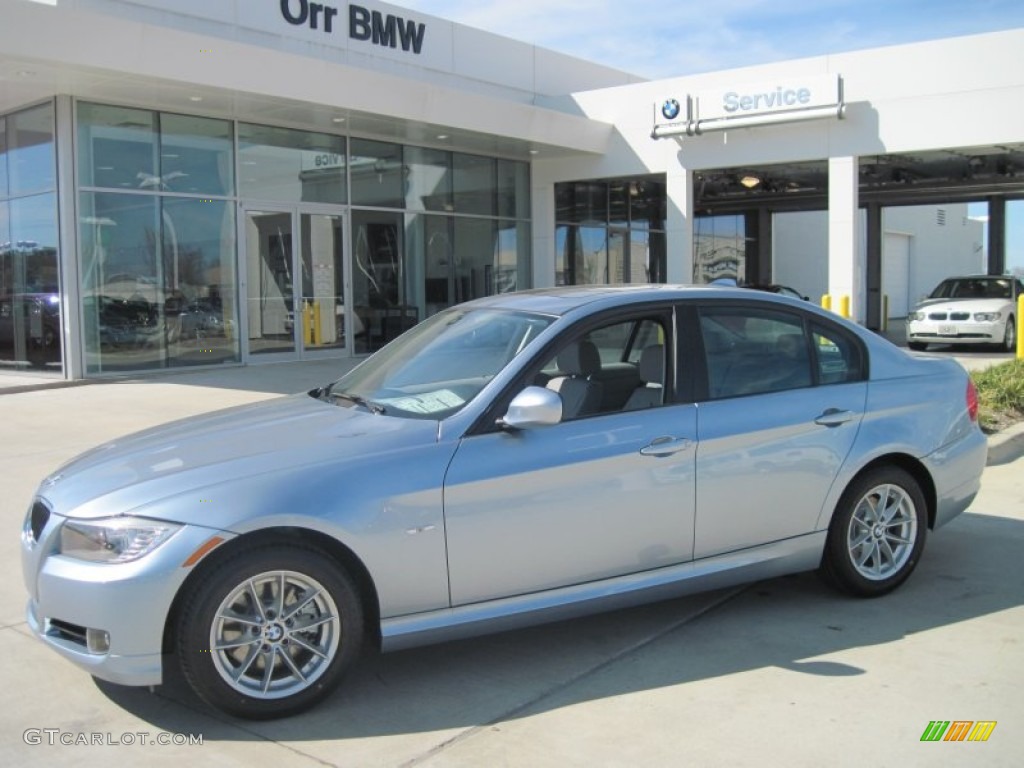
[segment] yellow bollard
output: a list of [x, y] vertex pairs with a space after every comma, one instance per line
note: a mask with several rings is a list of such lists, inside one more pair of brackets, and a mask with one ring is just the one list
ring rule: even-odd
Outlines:
[[308, 347], [312, 345], [312, 326], [310, 314], [310, 307], [309, 302], [304, 300], [301, 313], [303, 325], [303, 344]]
[[1016, 324], [1017, 322], [1016, 356], [1017, 360], [1024, 360], [1024, 339], [1021, 332], [1024, 327], [1024, 293], [1018, 296]]
[[821, 298], [821, 307], [826, 310], [831, 311], [832, 307], [832, 298], [830, 294], [824, 294]]
[[313, 318], [313, 344], [318, 346], [322, 344], [322, 335], [320, 307], [320, 302], [317, 300], [313, 300], [311, 309]]
[[850, 319], [851, 300], [849, 295], [843, 295], [840, 300], [840, 314], [843, 318]]

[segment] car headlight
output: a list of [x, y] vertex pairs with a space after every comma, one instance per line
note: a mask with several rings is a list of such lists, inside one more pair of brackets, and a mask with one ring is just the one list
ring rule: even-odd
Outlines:
[[911, 321], [920, 321], [925, 319], [925, 313], [920, 311], [911, 312], [907, 315], [907, 319]]
[[999, 320], [1001, 317], [1001, 312], [980, 312], [973, 315], [975, 321], [982, 322], [991, 322]]
[[91, 521], [68, 520], [63, 524], [60, 534], [60, 553], [69, 557], [100, 563], [124, 563], [134, 561], [157, 549], [179, 530], [181, 526], [170, 523], [134, 518], [122, 518], [118, 517]]

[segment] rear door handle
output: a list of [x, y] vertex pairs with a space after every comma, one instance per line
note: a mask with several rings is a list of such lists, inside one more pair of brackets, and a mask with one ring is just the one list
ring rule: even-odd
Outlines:
[[641, 455], [648, 456], [662, 457], [671, 455], [688, 449], [692, 444], [691, 440], [684, 438], [677, 438], [670, 436], [663, 436], [655, 439], [648, 445], [640, 450]]
[[829, 408], [823, 412], [820, 416], [815, 419], [816, 424], [829, 427], [833, 427], [841, 425], [850, 421], [853, 419], [853, 413], [849, 411], [833, 408]]

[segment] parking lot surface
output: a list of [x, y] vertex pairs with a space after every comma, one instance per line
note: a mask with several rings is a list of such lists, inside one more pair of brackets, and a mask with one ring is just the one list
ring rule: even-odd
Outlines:
[[[98, 683], [30, 637], [23, 616], [26, 596], [19, 567], [18, 533], [35, 484], [61, 462], [104, 440], [180, 417], [310, 388], [337, 375], [337, 364], [318, 363], [207, 372], [1, 396], [0, 487], [0, 684], [7, 698], [0, 710], [0, 766], [108, 766], [114, 760], [143, 765], [240, 766], [623, 766], [1020, 765], [1024, 747], [1024, 579], [1024, 458], [989, 467], [973, 509], [928, 539], [922, 562], [908, 583], [888, 597], [864, 601], [836, 595], [811, 573], [569, 622], [382, 656], [369, 654], [331, 699], [302, 717], [267, 723], [234, 721], [208, 711], [175, 676], [153, 692]], [[986, 742], [921, 742], [931, 721], [992, 721], [997, 723]]]

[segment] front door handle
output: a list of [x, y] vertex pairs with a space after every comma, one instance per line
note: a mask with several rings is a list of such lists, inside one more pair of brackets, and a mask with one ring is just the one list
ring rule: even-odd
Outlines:
[[688, 449], [692, 444], [691, 440], [684, 438], [677, 438], [670, 436], [663, 436], [655, 439], [648, 445], [640, 450], [640, 454], [646, 456], [665, 457]]
[[829, 408], [823, 412], [820, 416], [815, 419], [816, 424], [829, 427], [834, 427], [839, 426], [852, 420], [854, 414], [849, 411], [833, 408]]

